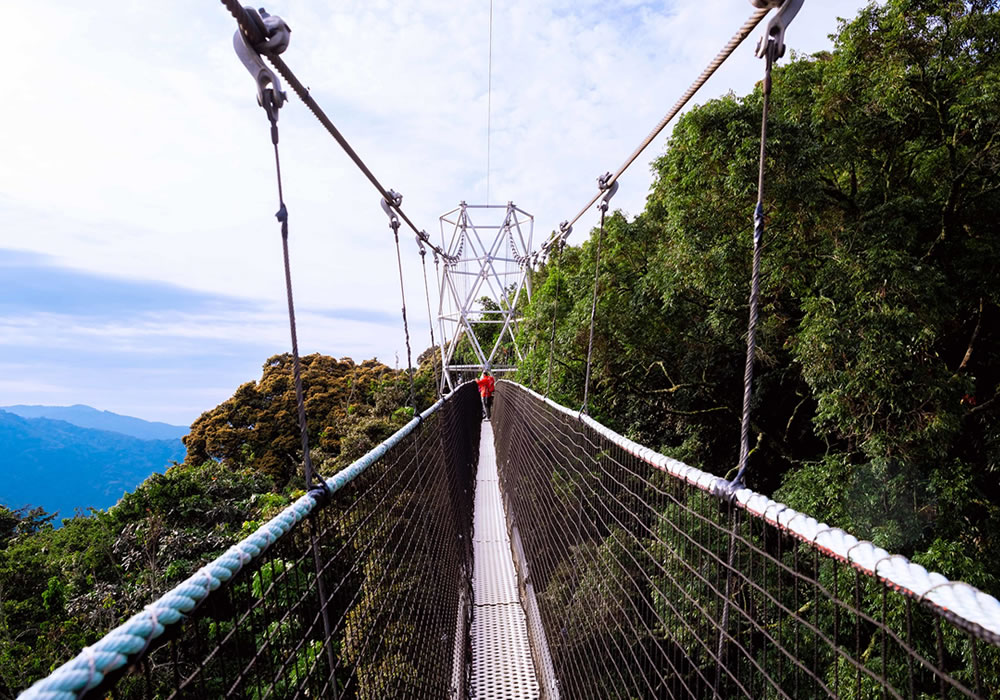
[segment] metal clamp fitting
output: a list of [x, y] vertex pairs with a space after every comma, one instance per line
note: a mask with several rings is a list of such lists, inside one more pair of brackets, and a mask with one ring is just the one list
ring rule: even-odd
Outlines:
[[761, 9], [779, 8], [775, 16], [770, 20], [763, 36], [759, 39], [755, 54], [761, 58], [765, 58], [770, 50], [772, 60], [776, 60], [784, 56], [786, 49], [784, 40], [787, 27], [792, 21], [800, 10], [804, 0], [750, 0], [753, 5]]
[[611, 199], [617, 192], [619, 186], [617, 180], [611, 182], [612, 174], [609, 172], [598, 178], [599, 189], [606, 192], [598, 205], [598, 209], [603, 212], [607, 211], [609, 207], [609, 203]]
[[254, 48], [260, 53], [269, 53], [277, 55], [283, 53], [288, 47], [290, 40], [290, 28], [282, 18], [275, 15], [271, 15], [261, 7], [259, 15], [265, 28], [266, 34], [266, 40], [254, 44]]
[[290, 30], [285, 22], [280, 17], [268, 15], [265, 11], [261, 16], [251, 8], [244, 8], [245, 12], [257, 29], [261, 30], [261, 40], [251, 46], [248, 39], [239, 28], [235, 33], [233, 39], [234, 48], [239, 58], [256, 82], [258, 104], [263, 107], [272, 123], [277, 122], [279, 108], [288, 100], [276, 74], [265, 65], [260, 55], [261, 50], [273, 53], [281, 53], [288, 45]]
[[383, 210], [390, 219], [390, 227], [394, 230], [398, 229], [400, 225], [399, 219], [392, 207], [399, 208], [402, 202], [402, 195], [392, 190], [388, 190], [389, 202], [384, 196], [381, 201], [381, 206]]

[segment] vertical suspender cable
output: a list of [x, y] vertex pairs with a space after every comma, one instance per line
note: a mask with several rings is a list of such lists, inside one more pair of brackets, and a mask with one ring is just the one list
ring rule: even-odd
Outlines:
[[618, 190], [618, 182], [609, 182], [612, 174], [608, 173], [598, 179], [600, 186], [605, 193], [599, 205], [599, 209], [601, 213], [600, 227], [595, 256], [595, 271], [590, 322], [588, 347], [586, 363], [583, 404], [579, 413], [586, 413], [588, 409], [589, 391], [592, 361], [592, 355], [596, 307], [599, 290], [599, 277], [601, 248], [605, 231], [605, 219], [610, 200]]
[[553, 270], [556, 279], [555, 286], [555, 293], [553, 303], [552, 323], [550, 337], [550, 349], [548, 361], [546, 391], [545, 395], [547, 399], [551, 391], [552, 374], [552, 370], [554, 355], [554, 344], [556, 328], [558, 304], [559, 299], [560, 265], [562, 247], [561, 242], [557, 239], [555, 243], [557, 247]]
[[[436, 361], [437, 353], [432, 312], [430, 303], [429, 288], [427, 279], [426, 256], [426, 250], [422, 240], [418, 237], [419, 252], [421, 261], [425, 291], [425, 298], [427, 306], [428, 320], [432, 354], [433, 374], [434, 374], [437, 397], [441, 397], [440, 377]], [[434, 251], [435, 267], [437, 264], [437, 253]]]
[[393, 231], [396, 253], [401, 296], [403, 326], [405, 338], [407, 361], [407, 373], [409, 380], [410, 403], [414, 411], [414, 417], [420, 416], [415, 395], [414, 374], [412, 364], [412, 357], [405, 299], [405, 293], [398, 232], [401, 224], [392, 207], [399, 208], [403, 196], [389, 189], [390, 201], [385, 198], [381, 200], [382, 208], [390, 218], [390, 227]]
[[588, 348], [587, 352], [583, 403], [580, 409], [580, 413], [588, 413], [589, 390], [591, 371], [595, 316], [599, 287], [599, 277], [600, 255], [604, 232], [606, 208], [601, 208], [601, 215], [600, 230], [597, 242], [595, 256], [595, 268], [594, 283], [592, 295], [592, 305], [590, 318]]
[[493, 24], [493, 2], [490, 0], [489, 17], [489, 38], [488, 61], [488, 103], [487, 126], [487, 156], [486, 179], [486, 204], [489, 205], [490, 183], [491, 147], [491, 107], [492, 85], [492, 46]]
[[[750, 405], [752, 393], [757, 320], [759, 313], [760, 270], [765, 220], [763, 203], [766, 161], [766, 150], [773, 63], [785, 53], [784, 30], [800, 9], [803, 0], [750, 0], [754, 5], [766, 9], [779, 6], [778, 13], [770, 23], [757, 48], [757, 55], [765, 59], [765, 72], [762, 90], [762, 116], [758, 176], [758, 196], [753, 216], [754, 225], [752, 270], [746, 357], [741, 425], [739, 466], [736, 477], [724, 487], [731, 500], [736, 490], [743, 487], [749, 460]], [[717, 647], [715, 687], [713, 697], [720, 697], [721, 672], [725, 662], [725, 639], [727, 635], [733, 570], [737, 544], [736, 537], [739, 527], [739, 510], [730, 505], [732, 525], [728, 551], [724, 602]]]
[[[329, 495], [329, 490], [323, 478], [315, 479], [311, 460], [299, 355], [292, 288], [288, 242], [288, 214], [283, 195], [278, 144], [277, 107], [264, 103], [271, 126], [271, 138], [274, 150], [279, 203], [279, 209], [276, 216], [281, 225], [282, 247], [293, 361], [293, 374], [307, 491], [316, 492], [319, 499]], [[323, 571], [318, 550], [319, 543], [314, 531], [310, 528], [310, 541], [316, 575], [317, 594], [324, 631], [324, 646], [329, 667], [328, 682], [334, 698], [338, 695], [335, 674], [336, 663], [332, 645], [332, 629], [327, 608], [328, 602], [322, 575]]]
[[555, 268], [556, 282], [551, 333], [550, 338], [550, 349], [548, 361], [547, 383], [545, 396], [548, 398], [551, 388], [553, 362], [554, 358], [554, 345], [559, 297], [559, 288], [561, 273], [561, 255], [565, 245], [565, 241], [572, 232], [572, 227], [568, 221], [563, 221], [560, 225], [560, 235], [551, 240], [551, 244], [555, 246], [556, 250]]
[[750, 407], [753, 382], [757, 324], [759, 312], [760, 272], [763, 238], [765, 227], [763, 199], [764, 195], [765, 167], [769, 104], [772, 80], [771, 75], [775, 52], [768, 50], [765, 57], [765, 76], [763, 84], [763, 100], [758, 179], [758, 197], [754, 212], [753, 254], [747, 338], [747, 351], [745, 364], [743, 401], [741, 426], [739, 468], [734, 482], [742, 484], [748, 464], [749, 458]]
[[276, 216], [281, 224], [281, 231], [286, 291], [292, 349], [294, 386], [295, 386], [297, 409], [306, 485], [307, 489], [312, 489], [314, 485], [307, 424], [304, 405], [304, 394], [301, 376], [300, 358], [297, 341], [297, 334], [290, 268], [288, 241], [288, 213], [283, 199], [277, 141], [276, 137], [274, 146], [279, 198], [279, 210]]

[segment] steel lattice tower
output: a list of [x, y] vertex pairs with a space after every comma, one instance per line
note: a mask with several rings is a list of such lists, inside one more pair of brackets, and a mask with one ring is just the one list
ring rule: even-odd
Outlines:
[[468, 205], [464, 202], [440, 217], [442, 245], [449, 256], [442, 268], [440, 282], [439, 325], [441, 333], [442, 390], [449, 391], [486, 369], [498, 375], [514, 371], [522, 358], [516, 338], [522, 292], [530, 301], [530, 278], [533, 217], [510, 202], [506, 205]]

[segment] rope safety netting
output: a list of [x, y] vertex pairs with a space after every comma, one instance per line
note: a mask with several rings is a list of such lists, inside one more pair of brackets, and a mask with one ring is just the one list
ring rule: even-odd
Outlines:
[[[305, 697], [378, 699], [390, 697], [441, 698], [463, 688], [470, 598], [472, 488], [479, 438], [479, 401], [474, 385], [468, 384], [437, 403], [364, 457], [326, 481], [332, 496], [324, 501], [322, 488], [307, 493], [258, 530], [22, 694], [22, 698], [104, 697], [111, 692], [118, 698], [268, 698]], [[322, 612], [331, 623], [326, 633]]]
[[965, 584], [956, 583], [743, 488], [731, 500], [716, 488], [725, 481], [649, 450], [519, 385], [500, 381], [494, 415], [498, 469], [521, 577], [534, 594], [525, 607], [540, 613], [528, 622], [535, 639], [545, 639], [556, 686], [562, 698], [625, 698], [987, 697], [1000, 686], [1000, 601]]

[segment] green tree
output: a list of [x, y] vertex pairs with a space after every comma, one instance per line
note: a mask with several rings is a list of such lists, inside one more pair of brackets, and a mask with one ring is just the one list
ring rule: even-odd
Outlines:
[[[995, 1], [891, 0], [869, 6], [841, 26], [832, 52], [794, 59], [775, 70], [765, 196], [767, 220], [752, 422], [751, 486], [957, 578], [996, 591], [1000, 550], [988, 533], [999, 525], [997, 482], [1000, 364], [1000, 295], [994, 282], [1000, 269], [1000, 22]], [[644, 211], [631, 221], [617, 213], [608, 220], [602, 249], [590, 412], [637, 440], [723, 475], [732, 474], [737, 454], [762, 97], [759, 88], [745, 97], [730, 95], [693, 109], [678, 121], [664, 155], [655, 161], [656, 178]], [[581, 402], [596, 235], [578, 248], [568, 248], [537, 272], [521, 345], [532, 349], [520, 377], [545, 392], [556, 281], [559, 287], [551, 395], [571, 406]]]

